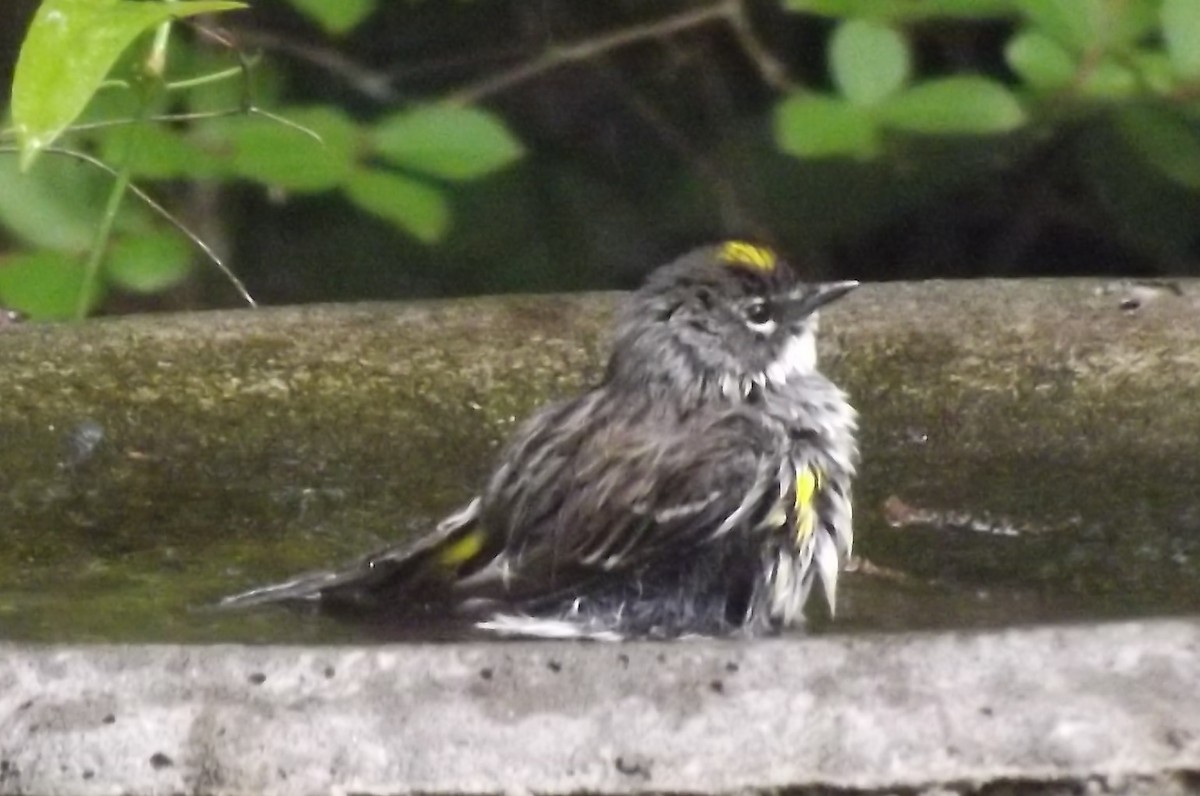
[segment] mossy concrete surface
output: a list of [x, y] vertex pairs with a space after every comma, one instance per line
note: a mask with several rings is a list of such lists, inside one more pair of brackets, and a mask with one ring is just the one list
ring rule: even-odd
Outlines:
[[476, 644], [345, 647], [151, 646], [34, 648], [0, 645], [0, 793], [87, 796], [122, 794], [231, 794], [263, 796], [334, 794], [741, 794], [958, 796], [1118, 794], [1165, 796], [1200, 793], [1200, 621], [1160, 620], [1152, 622], [966, 633], [881, 635], [717, 644]]
[[0, 637], [46, 640], [193, 640], [337, 637], [337, 628], [301, 623], [279, 625], [276, 617], [247, 616], [234, 621], [199, 609], [235, 587], [350, 555], [428, 528], [437, 516], [465, 498], [486, 470], [498, 442], [524, 414], [550, 394], [568, 394], [594, 375], [608, 300], [559, 297], [551, 300], [512, 298], [456, 303], [311, 307], [104, 320], [73, 326], [25, 326], [0, 335], [0, 595]]
[[[229, 616], [204, 609], [223, 594], [341, 560], [423, 530], [472, 494], [514, 423], [549, 397], [570, 395], [602, 372], [614, 296], [493, 297], [466, 301], [312, 307], [136, 317], [61, 326], [28, 325], [0, 330], [0, 638], [51, 641], [342, 641], [362, 639], [361, 629], [273, 610]], [[958, 627], [1188, 613], [1200, 611], [1200, 302], [1197, 284], [1116, 289], [1097, 280], [867, 285], [824, 312], [822, 354], [826, 369], [847, 388], [862, 415], [864, 464], [856, 492], [859, 568], [845, 578], [835, 630]], [[817, 611], [812, 628], [827, 628]]]

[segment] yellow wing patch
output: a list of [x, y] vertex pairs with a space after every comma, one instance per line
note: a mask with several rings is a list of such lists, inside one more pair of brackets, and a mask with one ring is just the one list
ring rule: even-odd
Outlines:
[[467, 562], [477, 555], [483, 547], [486, 535], [480, 530], [475, 530], [460, 539], [456, 540], [440, 550], [437, 559], [439, 563], [448, 567], [457, 567]]
[[815, 528], [816, 514], [814, 504], [814, 496], [821, 487], [821, 473], [813, 467], [806, 467], [797, 474], [796, 478], [794, 502], [796, 542], [798, 548], [812, 535]]
[[775, 252], [768, 248], [742, 241], [729, 241], [722, 246], [718, 255], [721, 260], [729, 264], [746, 267], [770, 273], [776, 267], [777, 259]]

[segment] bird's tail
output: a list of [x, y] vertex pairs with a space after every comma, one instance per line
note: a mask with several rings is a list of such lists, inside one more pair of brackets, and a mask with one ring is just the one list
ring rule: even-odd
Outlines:
[[243, 608], [269, 603], [318, 603], [347, 608], [372, 609], [412, 597], [423, 589], [435, 593], [439, 585], [445, 591], [464, 568], [469, 566], [484, 553], [486, 536], [479, 524], [480, 502], [478, 497], [461, 510], [444, 519], [432, 533], [413, 542], [384, 549], [341, 569], [311, 572], [283, 582], [260, 587], [224, 598], [217, 605], [222, 608]]

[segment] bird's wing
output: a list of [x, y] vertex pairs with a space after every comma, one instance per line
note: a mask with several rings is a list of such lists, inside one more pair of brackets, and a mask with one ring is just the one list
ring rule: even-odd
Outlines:
[[520, 458], [540, 462], [554, 473], [518, 473], [504, 499], [477, 499], [443, 521], [434, 532], [415, 541], [385, 548], [341, 569], [315, 572], [225, 598], [222, 607], [242, 607], [271, 602], [312, 602], [370, 612], [394, 605], [446, 598], [520, 600], [556, 593], [610, 573], [632, 571], [671, 556], [684, 556], [729, 534], [770, 532], [797, 526], [796, 473], [779, 434], [744, 412], [730, 411], [688, 422], [686, 433], [644, 425], [624, 426], [610, 423], [563, 443], [564, 450]]
[[[731, 410], [690, 420], [686, 429], [673, 430], [644, 425], [610, 424], [575, 442], [569, 455], [549, 457], [558, 469], [553, 485], [555, 499], [523, 494], [519, 488], [488, 506], [484, 522], [509, 523], [504, 552], [462, 583], [466, 591], [490, 592], [518, 598], [540, 596], [607, 573], [636, 570], [665, 556], [685, 555], [728, 534], [781, 527], [794, 520], [795, 474], [780, 435], [746, 413]], [[529, 477], [515, 484], [548, 484], [548, 479]]]

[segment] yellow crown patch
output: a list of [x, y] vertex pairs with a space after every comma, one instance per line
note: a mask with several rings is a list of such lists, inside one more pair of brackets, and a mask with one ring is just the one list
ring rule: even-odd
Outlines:
[[724, 244], [721, 248], [718, 255], [721, 260], [729, 264], [746, 267], [766, 272], [773, 271], [777, 263], [777, 255], [770, 249], [742, 241], [731, 241]]

